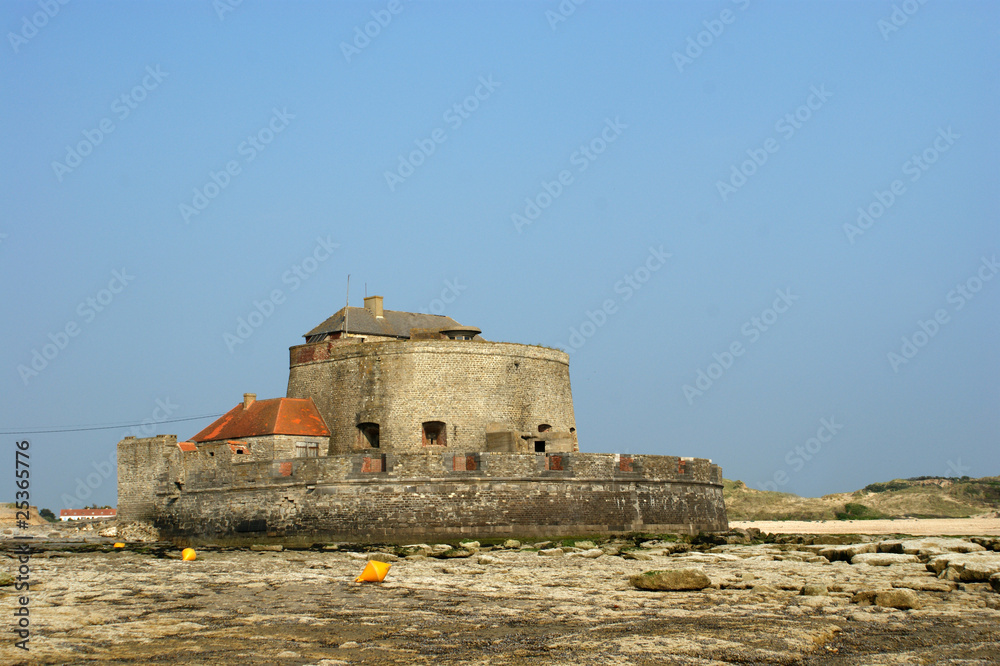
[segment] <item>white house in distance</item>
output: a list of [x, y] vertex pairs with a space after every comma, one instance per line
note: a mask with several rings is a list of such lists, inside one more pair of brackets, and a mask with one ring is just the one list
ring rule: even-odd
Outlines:
[[60, 521], [81, 520], [98, 520], [111, 519], [115, 518], [117, 513], [115, 509], [62, 509], [60, 512]]

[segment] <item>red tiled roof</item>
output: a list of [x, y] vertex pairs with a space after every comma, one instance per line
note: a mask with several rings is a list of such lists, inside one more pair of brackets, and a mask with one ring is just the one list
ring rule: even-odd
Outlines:
[[60, 517], [65, 516], [116, 516], [116, 509], [83, 509], [79, 510], [63, 509], [60, 512]]
[[330, 432], [311, 399], [276, 398], [265, 400], [256, 400], [247, 409], [242, 402], [190, 439], [198, 443], [211, 441], [237, 439], [274, 434], [312, 436], [329, 436]]
[[178, 447], [181, 451], [188, 452], [197, 451], [197, 448], [194, 442], [189, 441], [177, 442]]

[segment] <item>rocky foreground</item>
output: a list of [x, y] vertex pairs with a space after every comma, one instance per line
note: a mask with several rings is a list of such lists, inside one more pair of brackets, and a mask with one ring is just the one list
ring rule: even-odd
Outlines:
[[[16, 664], [147, 663], [194, 664], [686, 664], [750, 663], [803, 664], [997, 663], [1000, 646], [1000, 538], [973, 539], [771, 535], [762, 537], [751, 531], [699, 539], [691, 543], [638, 539], [588, 542], [425, 545], [373, 551], [341, 544], [293, 551], [265, 545], [249, 549], [199, 549], [196, 561], [180, 561], [180, 550], [166, 544], [132, 544], [117, 550], [106, 544], [35, 543], [30, 562], [31, 652], [16, 649], [6, 627], [0, 662]], [[393, 563], [382, 584], [353, 582], [369, 558]], [[4, 608], [13, 608], [18, 594], [10, 585], [0, 587]], [[13, 556], [11, 541], [2, 555]]]

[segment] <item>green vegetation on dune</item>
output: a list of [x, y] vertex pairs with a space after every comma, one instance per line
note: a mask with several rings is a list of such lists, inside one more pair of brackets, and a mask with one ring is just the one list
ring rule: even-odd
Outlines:
[[843, 511], [836, 512], [836, 516], [838, 520], [870, 520], [887, 518], [888, 516], [872, 509], [864, 504], [856, 503], [846, 503]]
[[881, 518], [961, 518], [1000, 510], [1000, 477], [968, 478], [917, 477], [870, 484], [863, 489], [850, 493], [833, 494], [818, 498], [807, 498], [787, 493], [757, 490], [748, 487], [741, 481], [724, 480], [724, 495], [730, 520], [830, 520], [835, 519], [858, 520]]
[[876, 483], [870, 484], [860, 491], [859, 492], [880, 493], [890, 491], [902, 490], [911, 486], [906, 482], [897, 480], [883, 483]]
[[822, 498], [803, 498], [793, 494], [752, 489], [747, 486], [741, 481], [724, 481], [724, 494], [729, 520], [830, 520], [835, 518], [834, 512], [835, 508], [842, 508], [843, 502], [839, 506]]

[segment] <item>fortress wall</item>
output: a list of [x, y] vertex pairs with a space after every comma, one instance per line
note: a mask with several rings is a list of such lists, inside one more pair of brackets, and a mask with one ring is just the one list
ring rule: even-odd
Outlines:
[[150, 438], [139, 438], [129, 437], [120, 441], [117, 446], [117, 478], [118, 486], [117, 519], [122, 523], [140, 520], [151, 520], [157, 511], [156, 494], [166, 482], [168, 471], [171, 466], [168, 461], [173, 452], [180, 453], [176, 446], [177, 439], [176, 435], [160, 435]]
[[727, 529], [720, 487], [648, 482], [590, 482], [571, 479], [541, 483], [521, 481], [469, 483], [450, 481], [415, 483], [389, 482], [357, 484], [335, 483], [309, 490], [300, 486], [196, 492], [183, 495], [155, 524], [169, 537], [184, 543], [254, 543], [273, 542], [307, 544], [332, 541], [366, 541], [408, 543], [462, 538], [541, 537], [575, 536], [639, 531], [692, 533]]
[[[454, 455], [385, 455], [387, 472], [365, 471], [382, 456], [354, 455], [266, 462], [244, 461], [226, 453], [228, 446], [211, 456], [208, 451], [186, 453], [172, 463], [155, 496], [155, 523], [167, 535], [186, 542], [239, 543], [273, 541], [286, 543], [355, 540], [405, 542], [464, 537], [559, 536], [635, 531], [688, 532], [726, 530], [727, 524], [721, 485], [710, 480], [722, 472], [706, 461], [692, 474], [676, 475], [676, 457], [631, 456], [632, 471], [622, 471], [622, 457], [611, 454], [539, 454], [525, 455], [470, 453], [479, 469], [454, 471]], [[673, 478], [651, 479], [634, 470], [661, 464], [666, 472], [674, 465]], [[178, 490], [172, 478], [184, 476], [183, 490]], [[563, 469], [546, 469], [557, 456]]]
[[422, 444], [422, 422], [441, 421], [447, 424], [446, 440], [448, 449], [486, 450], [486, 426], [496, 422], [506, 429], [535, 432], [540, 424], [548, 424], [556, 431], [566, 432], [575, 427], [567, 353], [547, 348], [499, 342], [442, 340], [415, 341], [411, 340], [347, 344], [324, 342], [291, 347], [288, 398], [312, 398], [332, 431], [330, 453], [359, 451], [357, 425], [363, 422], [379, 423], [382, 452], [418, 452], [430, 450]]
[[312, 484], [340, 481], [397, 480], [401, 481], [473, 478], [515, 479], [524, 480], [557, 476], [599, 481], [627, 479], [721, 485], [721, 468], [703, 459], [688, 460], [684, 473], [678, 473], [678, 458], [673, 456], [581, 453], [529, 454], [448, 451], [422, 455], [369, 453], [313, 458], [292, 458], [281, 460], [259, 460], [234, 454], [226, 443], [205, 443], [198, 450], [167, 458], [158, 488], [169, 488], [171, 481], [180, 481], [187, 490], [224, 489], [254, 483], [286, 482]]

